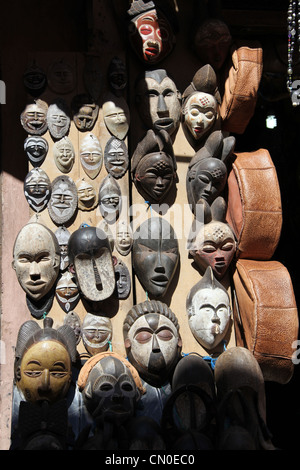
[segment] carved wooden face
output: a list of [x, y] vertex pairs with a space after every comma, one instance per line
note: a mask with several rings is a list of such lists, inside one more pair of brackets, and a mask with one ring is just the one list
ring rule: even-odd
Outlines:
[[48, 151], [48, 144], [47, 140], [42, 137], [36, 136], [28, 136], [24, 143], [24, 149], [26, 153], [28, 158], [33, 166], [36, 167], [40, 166], [44, 161]]
[[121, 255], [126, 256], [131, 250], [133, 242], [133, 236], [132, 231], [130, 226], [123, 221], [121, 221], [118, 225], [116, 231], [116, 238], [115, 242], [117, 250]]
[[109, 318], [103, 316], [87, 313], [84, 318], [82, 326], [82, 338], [84, 345], [86, 349], [92, 356], [104, 351], [108, 350], [112, 337], [112, 324]]
[[24, 194], [27, 201], [31, 209], [32, 209], [36, 212], [40, 212], [45, 209], [51, 196], [51, 183], [49, 178], [45, 171], [38, 167], [31, 170], [27, 175], [24, 182]]
[[101, 418], [107, 421], [113, 421], [118, 423], [122, 423], [132, 416], [134, 412], [136, 404], [139, 398], [139, 393], [131, 373], [122, 361], [117, 358], [108, 356], [100, 359], [92, 369], [90, 373], [83, 391], [83, 399], [89, 413], [93, 415], [93, 419]]
[[66, 269], [69, 264], [68, 253], [68, 241], [70, 237], [70, 232], [64, 227], [60, 227], [55, 231], [55, 235], [58, 241], [59, 246], [60, 250], [61, 259], [60, 266], [60, 270], [63, 271]]
[[142, 192], [149, 196], [151, 200], [160, 201], [167, 195], [172, 186], [176, 176], [176, 172], [173, 160], [170, 156], [163, 152], [154, 152], [144, 156], [140, 161], [137, 166], [135, 174], [134, 181], [138, 189], [142, 190]]
[[200, 268], [205, 271], [208, 266], [211, 266], [217, 279], [221, 279], [225, 274], [233, 258], [236, 248], [236, 244], [233, 232], [227, 224], [217, 221], [213, 221], [203, 226], [197, 235], [194, 247], [190, 252], [193, 257]]
[[112, 135], [119, 139], [124, 139], [129, 129], [130, 118], [129, 114], [129, 110], [125, 100], [119, 99], [114, 101], [110, 100], [105, 102], [102, 107], [103, 111], [104, 121], [107, 128]]
[[56, 298], [58, 302], [62, 309], [66, 312], [72, 311], [78, 303], [80, 299], [79, 289], [72, 274], [68, 272], [63, 273], [57, 283], [55, 292]]
[[204, 135], [207, 135], [212, 128], [218, 116], [218, 105], [216, 100], [211, 94], [200, 92], [194, 92], [188, 99], [184, 106], [184, 125], [195, 141], [202, 139]]
[[99, 140], [98, 141], [97, 137], [90, 133], [82, 140], [80, 148], [80, 159], [82, 167], [85, 172], [91, 179], [95, 179], [99, 173], [101, 169], [103, 161], [103, 156], [102, 151]]
[[99, 110], [99, 106], [94, 103], [91, 98], [86, 95], [82, 94], [83, 95], [77, 95], [74, 99], [72, 103], [73, 111], [73, 120], [78, 130], [83, 132], [90, 131], [94, 126], [98, 116]]
[[137, 230], [134, 234], [133, 253], [133, 266], [136, 274], [140, 282], [146, 291], [154, 297], [159, 297], [165, 294], [169, 286], [175, 272], [179, 259], [178, 241], [171, 225], [166, 220], [156, 217], [145, 221]]
[[13, 268], [15, 269], [18, 280], [21, 286], [28, 296], [35, 300], [39, 300], [49, 292], [57, 279], [59, 271], [60, 257], [58, 245], [53, 233], [41, 224], [35, 223], [29, 223], [21, 229], [16, 239], [13, 252]]
[[78, 208], [84, 211], [88, 211], [92, 210], [97, 206], [98, 202], [98, 196], [94, 187], [90, 182], [86, 181], [82, 179], [77, 182], [76, 182], [78, 197]]
[[147, 129], [151, 128], [157, 131], [164, 129], [170, 135], [177, 131], [180, 123], [181, 106], [180, 95], [174, 82], [166, 74], [165, 70], [156, 70], [158, 71], [148, 72], [146, 76], [138, 82], [137, 91], [137, 106], [141, 119], [146, 124]]
[[104, 153], [104, 161], [106, 170], [110, 174], [115, 178], [120, 178], [126, 173], [129, 164], [129, 160], [127, 148], [125, 142], [114, 137], [110, 138], [106, 145]]
[[73, 145], [71, 141], [68, 137], [64, 137], [56, 142], [53, 147], [53, 154], [55, 163], [58, 169], [63, 173], [67, 173], [71, 171], [73, 167], [75, 160], [75, 151]]
[[26, 400], [32, 402], [36, 402], [42, 400], [46, 400], [52, 403], [64, 398], [68, 391], [71, 380], [72, 373], [70, 356], [67, 350], [63, 344], [54, 340], [43, 340], [34, 344], [27, 349], [21, 361], [20, 368], [20, 379], [17, 383], [18, 387], [23, 393]]
[[49, 106], [47, 116], [48, 128], [51, 135], [56, 139], [60, 139], [68, 133], [70, 125], [70, 118], [66, 111], [66, 107], [65, 103], [59, 103], [54, 103]]
[[163, 14], [155, 9], [153, 9], [134, 18], [129, 26], [129, 39], [134, 51], [142, 61], [150, 65], [159, 63], [161, 61], [170, 54], [173, 48], [175, 41], [174, 33], [168, 20]]
[[64, 319], [64, 324], [69, 326], [70, 327], [71, 327], [74, 332], [76, 340], [76, 344], [78, 345], [81, 340], [81, 331], [82, 327], [81, 322], [79, 315], [75, 312], [73, 311], [69, 311], [66, 315]]
[[111, 175], [107, 175], [104, 179], [100, 186], [99, 191], [99, 208], [102, 215], [106, 220], [111, 221], [117, 220], [118, 217], [121, 210], [121, 204], [122, 200], [121, 193], [121, 189], [118, 183], [114, 179]]
[[51, 198], [49, 202], [48, 207], [49, 214], [52, 220], [56, 223], [60, 225], [64, 224], [72, 218], [77, 208], [78, 199], [76, 186], [73, 180], [67, 176], [58, 176], [52, 183], [52, 191]]
[[48, 107], [47, 103], [39, 99], [32, 104], [28, 104], [24, 110], [21, 115], [21, 123], [23, 127], [26, 132], [32, 135], [40, 135], [44, 134], [47, 130], [48, 126], [47, 121], [47, 117]]
[[55, 92], [59, 94], [65, 94], [70, 92], [74, 89], [76, 82], [74, 71], [72, 66], [68, 63], [62, 60], [55, 62], [49, 67], [48, 74], [48, 83], [50, 88]]
[[231, 314], [229, 296], [223, 289], [217, 288], [200, 288], [189, 301], [188, 306], [188, 319], [190, 328], [193, 334], [199, 343], [207, 349], [211, 349], [218, 345], [222, 340], [227, 332], [229, 326]]
[[167, 378], [174, 365], [178, 361], [181, 342], [177, 329], [172, 321], [164, 315], [159, 313], [146, 313], [138, 318], [133, 324], [129, 330], [125, 342], [125, 346], [129, 361], [131, 362], [145, 381], [155, 385], [162, 384]]
[[118, 260], [118, 261], [114, 268], [115, 269], [116, 283], [116, 292], [117, 298], [122, 299], [123, 299], [127, 298], [130, 292], [131, 288], [131, 283], [130, 274], [128, 269], [126, 265], [120, 260]]
[[227, 179], [227, 169], [225, 164], [217, 158], [211, 157], [212, 158], [207, 158], [200, 161], [188, 172], [187, 179], [187, 191], [189, 203], [193, 206], [201, 199], [203, 199], [210, 205], [221, 193], [225, 186]]

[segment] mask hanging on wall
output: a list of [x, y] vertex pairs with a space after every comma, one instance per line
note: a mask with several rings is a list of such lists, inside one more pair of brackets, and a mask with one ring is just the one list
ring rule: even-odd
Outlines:
[[82, 210], [83, 211], [90, 211], [96, 208], [98, 204], [98, 196], [94, 186], [91, 182], [87, 181], [83, 178], [77, 181], [76, 182], [77, 191], [78, 197], [78, 209]]
[[145, 71], [141, 78], [138, 79], [136, 87], [136, 105], [141, 119], [145, 125], [146, 129], [152, 129], [156, 132], [163, 130], [167, 132], [170, 136], [175, 137], [180, 126], [181, 112], [181, 95], [176, 86], [173, 80], [169, 77], [164, 69], [156, 69], [158, 70]]
[[42, 137], [38, 136], [30, 136], [25, 139], [24, 144], [24, 149], [29, 160], [33, 167], [40, 167], [43, 163], [47, 155], [49, 147], [47, 140]]
[[81, 292], [86, 299], [95, 302], [104, 300], [108, 298], [113, 294], [115, 287], [115, 277], [110, 245], [106, 234], [98, 228], [94, 227], [84, 227], [73, 232], [69, 240], [68, 249], [70, 263], [73, 267], [76, 277], [77, 284]]
[[104, 121], [107, 128], [111, 135], [121, 140], [125, 138], [128, 132], [130, 123], [130, 114], [128, 106], [124, 98], [116, 96], [112, 94], [105, 95], [105, 100], [102, 107]]
[[47, 116], [48, 129], [51, 135], [55, 139], [61, 139], [68, 134], [70, 126], [70, 115], [66, 103], [63, 99], [57, 99], [54, 103], [50, 104], [48, 109]]
[[67, 268], [69, 264], [68, 251], [68, 241], [70, 237], [70, 232], [63, 226], [61, 227], [60, 227], [55, 231], [55, 235], [58, 241], [58, 242], [60, 249], [61, 260], [60, 263], [60, 271], [64, 271]]
[[181, 349], [182, 343], [179, 331], [179, 326], [177, 318], [167, 305], [159, 301], [146, 301], [132, 307], [125, 318], [123, 325], [123, 332], [126, 351], [128, 359], [136, 369], [143, 380], [151, 385], [158, 387], [164, 385], [171, 375], [175, 367], [181, 356]]
[[107, 172], [117, 179], [123, 177], [127, 170], [129, 165], [129, 161], [128, 152], [125, 142], [114, 137], [111, 137], [108, 141], [105, 147], [104, 154], [104, 162]]
[[129, 296], [131, 288], [131, 280], [129, 270], [125, 264], [120, 260], [118, 260], [114, 267], [115, 271], [116, 281], [116, 297], [119, 299], [125, 299]]
[[70, 63], [68, 63], [62, 59], [57, 61], [50, 65], [47, 72], [49, 88], [53, 91], [58, 94], [67, 94], [71, 92], [75, 89], [76, 83], [76, 76], [73, 68]]
[[86, 350], [91, 356], [95, 356], [97, 354], [108, 350], [112, 339], [112, 325], [111, 320], [107, 317], [99, 315], [95, 315], [91, 313], [87, 313], [84, 318], [82, 325], [82, 340]]
[[48, 104], [44, 101], [37, 99], [35, 102], [27, 105], [22, 113], [20, 118], [23, 129], [30, 135], [43, 135], [47, 131], [48, 127], [47, 118], [48, 108]]
[[98, 117], [99, 110], [99, 106], [94, 102], [93, 102], [92, 98], [85, 94], [81, 94], [75, 96], [72, 101], [73, 120], [77, 129], [82, 132], [92, 131]]
[[[42, 328], [33, 320], [25, 322], [19, 329], [16, 347], [15, 358], [15, 379], [18, 388], [24, 396], [26, 401], [36, 403], [42, 400], [46, 400], [51, 403], [55, 403], [66, 397], [70, 386], [72, 375], [72, 364], [76, 359], [76, 339], [73, 330], [65, 324], [57, 329], [52, 328], [53, 322], [52, 318], [47, 317], [44, 321], [44, 327]], [[48, 380], [45, 379], [48, 373]]]
[[131, 228], [129, 224], [128, 224], [124, 221], [120, 221], [117, 226], [116, 233], [115, 245], [118, 252], [123, 256], [127, 256], [131, 250], [132, 248], [133, 240], [133, 236]]
[[76, 345], [80, 344], [82, 333], [82, 326], [81, 321], [79, 316], [76, 312], [72, 311], [69, 311], [65, 316], [64, 321], [64, 325], [67, 325], [73, 329], [76, 339]]
[[45, 297], [50, 292], [56, 281], [59, 274], [60, 258], [60, 249], [56, 238], [53, 232], [45, 226], [39, 223], [29, 223], [21, 229], [16, 238], [13, 250], [13, 263], [12, 265], [15, 270], [20, 286], [33, 301], [38, 301]]
[[206, 349], [211, 350], [220, 344], [228, 331], [231, 321], [231, 311], [229, 295], [226, 290], [214, 276], [212, 269], [209, 265], [203, 277], [190, 291], [187, 297], [186, 304], [186, 308], [188, 316], [188, 320], [191, 331], [198, 342]]
[[51, 182], [48, 176], [45, 171], [38, 167], [31, 170], [27, 175], [24, 182], [24, 194], [27, 201], [31, 209], [38, 213], [45, 209], [50, 199], [51, 195]]
[[157, 134], [150, 128], [142, 141], [138, 145], [133, 155], [132, 160], [131, 169], [133, 181], [138, 191], [147, 201], [154, 202], [162, 202], [174, 186], [177, 180], [177, 165], [173, 150], [172, 144], [169, 136], [166, 131], [161, 131]]
[[79, 290], [74, 277], [69, 271], [64, 272], [58, 280], [56, 285], [56, 289], [55, 293], [56, 299], [61, 308], [67, 313], [75, 308], [79, 301], [80, 297]]
[[173, 228], [168, 221], [160, 217], [151, 217], [141, 224], [134, 233], [134, 240], [132, 250], [132, 258], [134, 271], [144, 289], [152, 296], [156, 298], [163, 296], [167, 292], [179, 262], [179, 255], [178, 240]]
[[99, 207], [101, 214], [105, 219], [108, 223], [114, 222], [117, 220], [121, 211], [122, 202], [122, 198], [121, 189], [119, 185], [111, 175], [107, 175], [102, 182], [99, 189]]
[[88, 93], [93, 99], [96, 103], [100, 96], [103, 85], [103, 82], [101, 68], [102, 66], [100, 56], [95, 55], [91, 54], [87, 54], [85, 57], [85, 61], [83, 73], [83, 78], [85, 87]]
[[76, 186], [74, 182], [70, 177], [66, 176], [57, 176], [52, 183], [52, 192], [50, 200], [48, 204], [48, 211], [51, 218], [54, 223], [58, 225], [63, 225], [68, 222], [72, 219], [77, 209], [78, 198], [77, 194], [77, 190]]
[[127, 86], [127, 73], [126, 68], [122, 60], [117, 57], [113, 57], [109, 65], [108, 72], [108, 79], [110, 87], [113, 93], [119, 96]]
[[103, 155], [100, 143], [96, 136], [90, 133], [88, 133], [81, 142], [80, 147], [80, 159], [82, 167], [85, 172], [91, 179], [95, 179], [98, 174], [100, 173], [103, 161]]
[[34, 60], [33, 63], [27, 67], [23, 75], [23, 82], [26, 89], [32, 96], [39, 96], [45, 90], [47, 83], [47, 78], [45, 72], [37, 65]]
[[167, 57], [173, 50], [175, 43], [175, 25], [173, 13], [169, 7], [165, 12], [156, 6], [154, 2], [139, 0], [132, 2], [130, 8], [127, 13], [128, 17], [128, 31], [130, 44], [133, 50], [141, 61], [146, 64], [151, 65], [157, 64]]
[[53, 146], [53, 154], [55, 163], [58, 169], [63, 173], [69, 173], [72, 169], [74, 165], [75, 159], [75, 151], [73, 145], [71, 141], [68, 137], [63, 137], [63, 138], [55, 142]]

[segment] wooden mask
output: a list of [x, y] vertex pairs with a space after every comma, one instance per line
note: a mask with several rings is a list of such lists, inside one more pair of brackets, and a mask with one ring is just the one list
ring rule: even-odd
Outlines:
[[92, 356], [93, 356], [101, 352], [107, 351], [109, 349], [112, 338], [112, 325], [111, 320], [107, 317], [97, 314], [87, 313], [84, 318], [82, 325], [82, 340], [86, 350]]
[[75, 308], [79, 301], [80, 297], [79, 289], [75, 281], [74, 275], [67, 271], [61, 275], [57, 282], [56, 287], [55, 295], [58, 303], [62, 309], [67, 313]]
[[92, 99], [92, 98], [85, 94], [81, 94], [75, 96], [72, 101], [73, 120], [77, 129], [82, 132], [91, 131], [95, 125], [98, 115], [99, 111], [99, 107]]
[[81, 142], [80, 147], [80, 159], [82, 167], [85, 172], [91, 179], [95, 179], [98, 174], [100, 173], [103, 161], [103, 155], [100, 143], [96, 136], [91, 133], [88, 133]]
[[66, 103], [63, 99], [59, 99], [50, 105], [49, 106], [47, 114], [47, 118], [48, 128], [51, 135], [54, 139], [60, 139], [64, 137], [69, 132], [70, 122], [71, 122], [69, 112]]
[[51, 290], [58, 277], [60, 262], [60, 249], [56, 238], [53, 232], [45, 226], [39, 223], [29, 223], [20, 230], [15, 241], [13, 251], [13, 268], [15, 269], [18, 280], [22, 288], [30, 298], [37, 301], [47, 295]]
[[52, 189], [50, 180], [48, 176], [45, 171], [38, 167], [32, 169], [27, 175], [24, 182], [24, 194], [27, 201], [31, 209], [38, 213], [45, 209], [50, 199]]
[[73, 268], [75, 272], [77, 283], [81, 292], [87, 300], [98, 302], [107, 299], [113, 294], [115, 287], [115, 276], [109, 240], [104, 232], [98, 228], [86, 226], [79, 229], [72, 233], [69, 240], [68, 249], [70, 264]]
[[75, 160], [75, 151], [73, 145], [71, 141], [68, 137], [63, 137], [63, 138], [55, 142], [53, 146], [53, 154], [55, 163], [58, 169], [63, 173], [68, 173], [72, 170]]
[[117, 137], [111, 137], [108, 141], [105, 147], [104, 154], [104, 162], [107, 172], [117, 179], [122, 177], [126, 172], [128, 168], [129, 164], [128, 150], [124, 141], [116, 138]]
[[118, 97], [127, 85], [127, 73], [126, 68], [122, 60], [117, 57], [113, 57], [109, 65], [108, 72], [108, 78], [109, 84], [112, 90]]
[[77, 209], [78, 199], [76, 186], [74, 182], [70, 177], [66, 176], [57, 176], [52, 183], [52, 192], [50, 200], [48, 204], [48, 211], [51, 218], [54, 223], [58, 225], [62, 225], [70, 221], [74, 215]]
[[209, 265], [203, 277], [190, 291], [187, 297], [186, 306], [188, 316], [188, 320], [191, 331], [198, 342], [205, 348], [210, 350], [216, 347], [224, 338], [230, 326], [231, 314], [230, 300], [227, 291], [214, 276], [212, 269]]
[[47, 119], [48, 108], [48, 104], [40, 99], [36, 99], [35, 102], [27, 105], [21, 115], [21, 123], [23, 128], [28, 134], [33, 135], [42, 135], [46, 132], [48, 128]]
[[47, 83], [47, 78], [45, 73], [33, 60], [33, 63], [27, 67], [23, 75], [23, 82], [26, 89], [32, 96], [38, 96], [45, 90]]
[[73, 329], [76, 339], [76, 345], [78, 345], [81, 340], [82, 330], [82, 326], [81, 321], [79, 316], [76, 312], [72, 311], [69, 311], [65, 316], [64, 321], [64, 325], [68, 325], [69, 326]]
[[73, 91], [76, 85], [76, 76], [73, 67], [68, 63], [62, 59], [57, 61], [50, 65], [47, 75], [48, 77], [48, 84], [51, 90], [58, 94], [65, 94], [69, 93]]
[[33, 167], [40, 167], [44, 161], [48, 152], [49, 146], [47, 140], [42, 137], [38, 136], [28, 136], [24, 142], [24, 149], [29, 160]]
[[151, 128], [142, 141], [138, 145], [133, 155], [132, 159], [131, 170], [134, 183], [139, 193], [148, 201], [153, 202], [159, 202], [163, 201], [177, 180], [177, 165], [173, 150], [172, 144], [169, 136], [166, 131], [159, 131], [156, 135]]
[[119, 185], [115, 180], [110, 174], [105, 177], [100, 186], [99, 191], [99, 207], [101, 214], [108, 222], [112, 222], [117, 220], [121, 211], [122, 202], [122, 198], [121, 189]]
[[42, 328], [34, 321], [27, 321], [21, 327], [18, 334], [15, 356], [15, 378], [18, 389], [22, 392], [26, 401], [31, 402], [39, 402], [45, 400], [54, 403], [62, 399], [67, 395], [71, 381], [72, 373], [72, 362], [75, 362], [76, 356], [76, 341], [74, 332], [69, 326], [64, 325], [55, 330], [52, 326], [53, 322], [52, 318], [46, 317], [44, 320], [44, 327]]
[[89, 211], [94, 210], [98, 203], [98, 195], [93, 184], [91, 182], [87, 181], [83, 178], [77, 181], [76, 182], [77, 191], [78, 197], [78, 208], [83, 211]]
[[160, 217], [152, 217], [141, 224], [134, 233], [134, 240], [132, 249], [133, 263], [134, 270], [141, 284], [148, 293], [155, 298], [163, 296], [167, 291], [176, 270], [179, 260], [179, 251], [177, 238], [173, 228], [166, 220]]
[[68, 241], [70, 237], [70, 232], [65, 228], [67, 227], [61, 226], [63, 227], [59, 227], [55, 232], [55, 235], [58, 241], [58, 242], [60, 249], [61, 260], [60, 265], [60, 270], [63, 271], [67, 268], [69, 264], [68, 253]]
[[145, 64], [152, 65], [159, 63], [169, 55], [173, 49], [175, 44], [175, 38], [173, 26], [170, 20], [172, 16], [171, 10], [163, 12], [161, 8], [157, 8], [153, 1], [136, 0], [131, 3], [131, 7], [128, 11], [129, 31], [129, 40], [132, 47], [138, 58]]
[[117, 97], [112, 94], [108, 94], [105, 98], [102, 108], [104, 121], [107, 128], [110, 134], [121, 140], [125, 138], [128, 132], [130, 123], [130, 114], [128, 106], [125, 100], [121, 97]]
[[180, 124], [181, 110], [181, 95], [176, 86], [173, 80], [169, 77], [164, 69], [156, 69], [158, 70], [145, 71], [142, 77], [138, 80], [136, 88], [136, 105], [141, 119], [145, 125], [146, 129], [152, 129], [155, 131], [165, 130], [169, 135], [174, 137], [178, 130]]
[[114, 267], [115, 271], [116, 283], [116, 297], [119, 299], [124, 299], [128, 297], [130, 293], [131, 287], [131, 280], [129, 270], [125, 264], [120, 260], [117, 260], [117, 261]]
[[129, 224], [128, 224], [124, 221], [120, 221], [117, 226], [116, 233], [115, 245], [118, 252], [123, 256], [124, 256], [128, 255], [131, 250], [133, 242], [133, 236], [131, 228]]
[[182, 344], [179, 332], [179, 326], [177, 318], [167, 305], [159, 301], [146, 301], [132, 307], [125, 318], [123, 325], [123, 330], [126, 352], [128, 359], [136, 369], [143, 380], [151, 385], [158, 387], [166, 383], [179, 359], [181, 354], [181, 348]]

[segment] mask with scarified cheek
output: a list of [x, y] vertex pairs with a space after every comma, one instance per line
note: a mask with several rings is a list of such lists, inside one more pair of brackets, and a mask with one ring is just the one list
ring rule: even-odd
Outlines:
[[170, 375], [179, 359], [181, 350], [181, 340], [177, 318], [167, 305], [159, 301], [145, 301], [133, 307], [128, 313], [123, 324], [123, 331], [126, 350], [129, 360], [138, 371], [141, 378], [151, 385], [158, 387], [162, 385], [169, 379]]
[[101, 229], [94, 227], [83, 227], [73, 232], [69, 240], [68, 247], [68, 251], [70, 263], [75, 273], [78, 287], [86, 299], [92, 301], [101, 301], [108, 298], [113, 294], [115, 287], [115, 276], [110, 245], [107, 235]]
[[61, 307], [66, 313], [73, 310], [79, 302], [80, 298], [79, 290], [76, 284], [73, 276], [70, 272], [66, 271], [67, 272], [63, 273], [57, 283], [55, 295], [58, 302]]
[[49, 178], [45, 171], [38, 167], [31, 170], [27, 175], [25, 179], [24, 186], [24, 194], [27, 201], [31, 209], [39, 213], [45, 209], [50, 199], [51, 195], [51, 183]]

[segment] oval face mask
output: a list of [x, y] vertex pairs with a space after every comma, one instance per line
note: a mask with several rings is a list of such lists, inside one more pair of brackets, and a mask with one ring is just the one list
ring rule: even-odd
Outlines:
[[121, 189], [119, 185], [111, 175], [107, 175], [102, 182], [99, 189], [99, 207], [101, 214], [107, 221], [112, 222], [117, 220], [121, 211], [122, 202], [122, 198]]
[[96, 192], [95, 188], [92, 183], [88, 182], [83, 178], [76, 182], [77, 191], [78, 195], [78, 208], [83, 211], [89, 211], [94, 210], [98, 203], [98, 196]]
[[110, 133], [118, 139], [123, 140], [127, 134], [129, 129], [130, 121], [130, 115], [128, 106], [125, 100], [121, 97], [117, 97], [109, 95], [104, 103], [102, 108], [103, 112], [104, 121], [107, 128]]
[[99, 315], [95, 315], [91, 313], [87, 313], [84, 318], [82, 326], [82, 337], [83, 343], [88, 353], [93, 356], [101, 352], [108, 350], [111, 342], [112, 336], [112, 325], [111, 320], [107, 317]]
[[52, 192], [50, 200], [48, 204], [48, 211], [52, 221], [58, 225], [62, 225], [71, 220], [75, 213], [77, 208], [78, 199], [76, 186], [74, 182], [70, 177], [66, 176], [57, 176], [52, 183]]
[[71, 171], [73, 167], [75, 160], [75, 151], [73, 145], [71, 141], [68, 137], [64, 137], [56, 142], [53, 146], [53, 154], [55, 163], [58, 169], [63, 173], [67, 173]]
[[99, 110], [99, 106], [95, 104], [91, 98], [88, 95], [83, 94], [79, 95], [76, 95], [72, 101], [73, 116], [73, 120], [75, 124], [77, 129], [82, 132], [91, 131], [94, 126], [98, 116]]
[[104, 152], [104, 162], [106, 170], [110, 174], [115, 178], [121, 178], [126, 172], [128, 168], [129, 162], [128, 151], [125, 142], [114, 137], [113, 137], [108, 140]]
[[100, 143], [96, 136], [90, 133], [88, 133], [81, 142], [80, 147], [80, 160], [82, 167], [85, 172], [91, 179], [95, 179], [98, 174], [100, 173], [103, 161], [103, 155]]
[[61, 308], [67, 313], [75, 308], [78, 303], [80, 299], [79, 289], [75, 281], [74, 276], [69, 272], [67, 271], [61, 275], [57, 282], [55, 294], [57, 300]]
[[47, 118], [48, 128], [51, 135], [54, 139], [60, 139], [64, 137], [68, 133], [70, 125], [70, 118], [66, 103], [62, 100], [58, 100], [49, 106], [47, 114]]
[[48, 105], [47, 103], [39, 99], [37, 99], [34, 103], [28, 104], [24, 110], [21, 115], [21, 122], [22, 126], [27, 133], [31, 135], [43, 135], [47, 131], [48, 127], [47, 121]]
[[50, 199], [51, 195], [51, 183], [49, 178], [45, 171], [38, 167], [31, 170], [27, 175], [24, 182], [24, 194], [27, 201], [31, 209], [39, 213], [45, 209]]
[[36, 136], [29, 136], [24, 142], [24, 149], [29, 160], [33, 167], [37, 167], [41, 166], [45, 159], [48, 152], [49, 146], [47, 140], [42, 137]]

